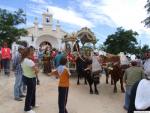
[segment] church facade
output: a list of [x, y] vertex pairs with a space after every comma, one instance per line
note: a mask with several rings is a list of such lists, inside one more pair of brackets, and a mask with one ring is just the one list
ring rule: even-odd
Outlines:
[[[27, 36], [21, 37], [20, 36], [20, 41], [26, 41], [28, 45], [28, 46], [32, 46], [36, 48], [38, 51], [39, 47], [43, 47], [50, 46], [51, 48], [55, 48], [59, 50], [61, 50], [63, 48], [61, 43], [63, 38], [67, 33], [61, 29], [59, 22], [60, 21], [57, 21], [55, 26], [54, 27], [53, 19], [53, 15], [51, 14], [47, 11], [48, 12], [43, 13], [42, 16], [42, 27], [39, 27], [39, 23], [37, 18], [36, 17], [33, 24], [35, 25], [33, 27], [27, 28], [28, 34]], [[12, 44], [12, 48], [14, 51], [17, 47], [17, 44], [14, 42], [13, 46]]]

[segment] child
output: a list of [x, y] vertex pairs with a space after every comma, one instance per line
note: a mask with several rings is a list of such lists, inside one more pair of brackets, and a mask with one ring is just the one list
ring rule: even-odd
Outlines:
[[67, 59], [63, 57], [62, 57], [60, 61], [60, 66], [58, 66], [57, 70], [52, 72], [51, 74], [50, 72], [50, 75], [54, 75], [58, 77], [59, 79], [59, 84], [58, 89], [59, 93], [58, 100], [59, 109], [59, 113], [68, 113], [67, 109], [66, 108], [67, 100], [68, 96], [69, 84], [69, 79], [70, 73], [68, 69], [67, 69], [65, 65], [66, 65], [67, 61]]
[[36, 75], [38, 72], [37, 66], [36, 68], [34, 61], [33, 63], [32, 58], [32, 57], [34, 53], [32, 49], [30, 48], [26, 48], [22, 56], [22, 66], [24, 77], [23, 75], [23, 80], [25, 84], [27, 87], [27, 93], [25, 101], [25, 106], [24, 111], [28, 113], [36, 113], [30, 109], [32, 108], [30, 107], [34, 108], [32, 107], [36, 107], [35, 104], [36, 96], [35, 98], [36, 94], [35, 95], [36, 91]]

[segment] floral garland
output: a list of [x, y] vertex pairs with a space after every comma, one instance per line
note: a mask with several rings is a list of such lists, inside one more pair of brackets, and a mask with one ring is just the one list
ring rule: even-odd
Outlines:
[[70, 63], [75, 64], [75, 57], [70, 51], [67, 55], [67, 59]]

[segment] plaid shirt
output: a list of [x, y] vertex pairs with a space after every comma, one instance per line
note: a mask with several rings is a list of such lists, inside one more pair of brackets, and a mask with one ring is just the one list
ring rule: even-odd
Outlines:
[[21, 57], [20, 53], [17, 53], [14, 58], [13, 61], [13, 68], [15, 72], [16, 75], [23, 75], [23, 72], [20, 61], [21, 61]]

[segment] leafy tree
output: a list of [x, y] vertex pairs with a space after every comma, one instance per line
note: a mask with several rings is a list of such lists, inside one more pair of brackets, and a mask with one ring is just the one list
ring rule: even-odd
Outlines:
[[149, 51], [150, 48], [148, 47], [150, 46], [145, 44], [141, 49], [141, 53], [143, 54], [148, 51]]
[[26, 20], [25, 17], [26, 17], [23, 10], [22, 9], [18, 9], [18, 11], [11, 12], [6, 10], [7, 9], [0, 9], [0, 45], [4, 42], [2, 41], [7, 41], [9, 45], [10, 46], [13, 42], [18, 40], [20, 36], [23, 36], [27, 34], [27, 31], [26, 30], [22, 28], [18, 28], [18, 25], [23, 24], [24, 24]]
[[141, 21], [144, 23], [146, 27], [150, 27], [150, 0], [147, 0], [147, 2], [145, 6], [146, 10], [147, 10], [148, 16], [144, 21]]
[[16, 43], [25, 47], [29, 46], [27, 45], [29, 44], [25, 41], [18, 40], [17, 42], [16, 40]]
[[136, 45], [138, 44], [136, 38], [136, 37], [138, 34], [138, 33], [131, 30], [125, 30], [121, 27], [119, 27], [115, 33], [111, 35], [109, 35], [104, 43], [104, 45], [106, 48], [106, 52], [114, 54], [117, 54], [121, 52], [130, 53], [135, 53]]

